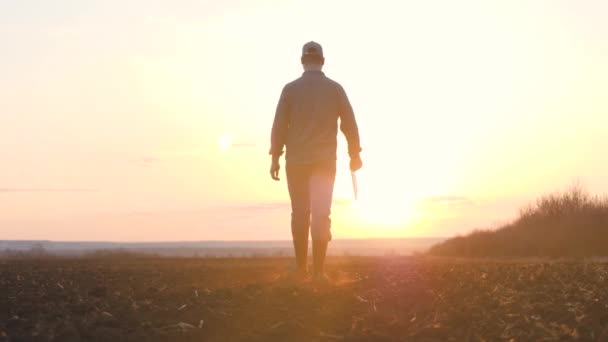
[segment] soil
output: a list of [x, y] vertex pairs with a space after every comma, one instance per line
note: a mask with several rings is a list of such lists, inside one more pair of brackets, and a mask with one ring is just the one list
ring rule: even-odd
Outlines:
[[608, 340], [608, 264], [590, 262], [502, 261], [467, 261], [405, 257], [330, 257], [327, 266], [331, 284], [319, 285], [309, 282], [295, 282], [284, 277], [292, 260], [285, 258], [199, 259], [167, 258], [92, 259], [0, 260], [0, 341], [427, 341], [473, 341]]

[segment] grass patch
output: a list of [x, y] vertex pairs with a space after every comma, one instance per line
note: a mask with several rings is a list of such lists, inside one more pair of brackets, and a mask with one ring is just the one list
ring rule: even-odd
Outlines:
[[465, 236], [459, 236], [449, 239], [430, 248], [429, 254], [439, 256], [480, 257], [585, 257], [608, 256], [608, 197], [592, 196], [579, 185], [574, 185], [566, 191], [542, 196], [533, 203], [521, 209], [518, 218], [512, 222], [494, 230], [477, 230]]

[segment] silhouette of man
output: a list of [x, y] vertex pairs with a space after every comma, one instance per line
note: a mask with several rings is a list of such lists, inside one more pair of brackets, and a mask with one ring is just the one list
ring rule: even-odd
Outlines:
[[340, 128], [347, 140], [350, 159], [350, 170], [355, 171], [362, 167], [358, 129], [352, 107], [344, 90], [340, 84], [326, 77], [322, 70], [325, 61], [321, 45], [312, 41], [303, 46], [301, 60], [304, 70], [303, 75], [283, 88], [277, 107], [271, 134], [271, 149], [272, 161], [270, 171], [271, 178], [278, 181], [280, 167], [279, 160], [286, 146], [286, 172], [288, 189], [292, 206], [291, 226], [296, 262], [295, 276], [299, 279], [307, 277], [307, 258], [309, 229], [313, 242], [313, 281], [328, 281], [324, 271], [324, 264], [328, 243], [332, 239], [330, 218], [336, 167], [336, 159], [338, 120], [340, 121]]

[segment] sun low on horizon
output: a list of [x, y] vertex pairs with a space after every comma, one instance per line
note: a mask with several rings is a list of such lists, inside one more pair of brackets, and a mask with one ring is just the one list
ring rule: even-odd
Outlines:
[[0, 91], [5, 95], [0, 104], [0, 225], [5, 239], [136, 241], [187, 240], [290, 240], [290, 208], [285, 173], [285, 158], [281, 158], [280, 183], [270, 180], [270, 130], [282, 87], [302, 74], [301, 45], [312, 40], [322, 43], [326, 59], [323, 71], [343, 86], [353, 106], [361, 137], [363, 168], [355, 174], [359, 195], [355, 201], [345, 138], [340, 133], [332, 218], [334, 238], [362, 238], [452, 236], [513, 219], [521, 207], [543, 193], [560, 190], [577, 180], [595, 194], [608, 193], [608, 161], [600, 146], [608, 146], [608, 96], [608, 45], [607, 2], [590, 0], [580, 2], [543, 0], [496, 2], [476, 0], [452, 1], [271, 1], [220, 0], [171, 2], [80, 0], [1, 2], [0, 7], [0, 39], [5, 43], [0, 62]]

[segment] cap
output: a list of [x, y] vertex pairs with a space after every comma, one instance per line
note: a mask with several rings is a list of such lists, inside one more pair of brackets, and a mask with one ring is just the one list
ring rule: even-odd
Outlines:
[[313, 41], [311, 41], [305, 44], [304, 45], [302, 51], [302, 57], [307, 56], [316, 56], [323, 57], [323, 50], [321, 45], [320, 44]]

